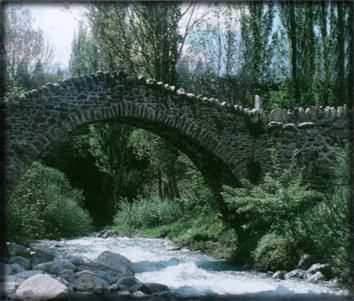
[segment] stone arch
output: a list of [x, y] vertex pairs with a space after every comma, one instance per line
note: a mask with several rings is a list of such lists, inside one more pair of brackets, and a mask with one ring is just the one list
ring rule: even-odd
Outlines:
[[216, 98], [193, 94], [164, 83], [142, 78], [131, 78], [121, 72], [105, 73], [99, 72], [93, 75], [69, 79], [58, 83], [48, 84], [37, 90], [33, 90], [16, 99], [6, 99], [1, 103], [5, 111], [5, 133], [6, 137], [5, 154], [5, 191], [7, 199], [17, 182], [32, 162], [41, 155], [56, 141], [62, 141], [65, 135], [77, 127], [88, 123], [118, 119], [123, 122], [152, 131], [165, 138], [189, 156], [204, 175], [209, 185], [215, 193], [215, 200], [222, 214], [227, 215], [227, 210], [219, 193], [222, 184], [240, 185], [240, 177], [246, 176], [252, 168], [252, 162], [259, 162], [258, 170], [266, 170], [269, 166], [270, 150], [275, 146], [285, 161], [293, 148], [303, 148], [307, 153], [306, 145], [312, 145], [323, 137], [330, 142], [345, 144], [352, 141], [352, 135], [349, 117], [349, 110], [346, 106], [335, 108], [331, 107], [321, 108], [296, 108], [292, 111], [280, 109], [267, 113], [222, 102]]
[[49, 84], [37, 90], [32, 90], [23, 97], [9, 102], [6, 108], [6, 131], [7, 135], [6, 156], [6, 190], [7, 194], [11, 193], [19, 179], [34, 160], [40, 157], [54, 144], [61, 141], [70, 132], [80, 126], [91, 123], [108, 121], [113, 119], [154, 132], [164, 138], [190, 157], [206, 178], [212, 190], [216, 190], [223, 182], [237, 183], [237, 177], [232, 169], [232, 151], [209, 121], [210, 116], [218, 117], [219, 109], [213, 101], [202, 99], [191, 94], [162, 83], [141, 79], [127, 78], [123, 73], [99, 73], [95, 75], [69, 79], [55, 84]]

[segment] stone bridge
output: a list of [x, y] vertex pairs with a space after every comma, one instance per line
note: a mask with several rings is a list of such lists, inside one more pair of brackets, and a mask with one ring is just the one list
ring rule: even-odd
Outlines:
[[33, 90], [16, 99], [5, 99], [2, 103], [6, 113], [5, 124], [6, 143], [5, 152], [6, 157], [5, 180], [7, 196], [13, 190], [17, 182], [34, 160], [41, 158], [49, 149], [64, 140], [65, 136], [76, 128], [92, 123], [114, 120], [151, 131], [164, 138], [190, 157], [203, 174], [213, 191], [218, 191], [222, 184], [240, 185], [240, 179], [245, 176], [251, 177], [262, 173], [270, 162], [269, 157], [270, 151], [274, 146], [281, 155], [282, 159], [286, 164], [295, 148], [306, 152], [310, 149], [314, 154], [324, 147], [324, 142], [342, 145], [351, 141], [349, 111], [345, 106], [336, 108], [331, 107], [321, 108], [297, 108], [293, 111], [277, 110], [268, 113], [232, 105], [218, 99], [187, 93], [182, 89], [149, 79], [139, 78], [131, 78], [122, 72], [110, 73], [98, 72], [94, 75], [68, 79], [61, 82], [46, 85], [37, 90]]

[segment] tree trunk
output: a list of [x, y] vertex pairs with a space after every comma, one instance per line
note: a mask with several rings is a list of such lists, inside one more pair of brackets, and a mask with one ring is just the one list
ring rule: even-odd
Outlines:
[[300, 98], [300, 94], [298, 80], [298, 76], [297, 69], [298, 71], [297, 50], [297, 35], [296, 19], [295, 4], [296, 3], [292, 2], [288, 4], [289, 6], [289, 22], [290, 29], [289, 27], [290, 50], [291, 66], [290, 64], [291, 72], [292, 86], [292, 90], [293, 102], [297, 102]]
[[163, 186], [162, 179], [162, 173], [160, 168], [158, 168], [158, 188], [159, 198], [162, 199], [163, 199], [163, 189], [162, 184]]
[[348, 6], [348, 15], [349, 13], [348, 20], [348, 55], [347, 53], [348, 61], [348, 78], [347, 82], [348, 92], [347, 103], [350, 107], [352, 106], [353, 98], [353, 80], [354, 82], [353, 73], [353, 43], [353, 28], [354, 24], [353, 23], [353, 17], [354, 3], [349, 3]]
[[322, 84], [321, 85], [321, 93], [322, 103], [325, 107], [326, 106], [328, 105], [329, 97], [329, 93], [328, 89], [329, 85], [329, 68], [328, 45], [328, 35], [327, 16], [327, 12], [328, 6], [325, 0], [321, 2], [320, 19], [321, 38], [322, 42], [322, 58], [323, 72], [324, 76], [319, 78]]
[[[0, 77], [0, 97], [2, 97], [5, 93], [6, 62], [5, 43], [0, 42], [0, 70], [2, 70]], [[7, 246], [5, 242], [6, 228], [6, 220], [5, 211], [6, 210], [1, 210], [0, 217], [0, 234], [1, 238], [0, 247], [0, 257], [5, 257], [7, 254]], [[2, 146], [0, 150], [0, 162], [1, 166], [5, 166], [5, 158], [4, 146], [6, 142], [4, 132], [6, 131], [1, 131], [0, 136], [0, 142]], [[0, 27], [0, 37], [1, 41], [5, 40], [4, 22], [1, 22]], [[0, 118], [1, 128], [3, 129], [5, 128], [4, 119], [5, 121], [4, 111], [0, 109]], [[4, 20], [5, 15], [4, 11], [5, 11], [4, 3], [0, 3], [0, 19]], [[1, 189], [2, 198], [5, 202], [3, 204], [3, 209], [6, 207], [7, 200], [7, 196], [4, 189]], [[0, 176], [0, 186], [5, 188], [5, 171]]]
[[342, 103], [346, 100], [345, 95], [345, 49], [344, 36], [345, 32], [344, 15], [344, 2], [337, 2], [337, 10], [338, 14], [337, 19], [337, 61], [336, 67], [338, 71], [337, 70], [336, 87], [336, 104]]

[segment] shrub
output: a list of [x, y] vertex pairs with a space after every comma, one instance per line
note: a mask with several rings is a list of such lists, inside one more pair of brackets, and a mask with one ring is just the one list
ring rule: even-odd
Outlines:
[[122, 201], [118, 210], [114, 218], [114, 223], [117, 228], [123, 230], [128, 230], [141, 229], [147, 227], [152, 227], [172, 223], [182, 216], [182, 209], [178, 200], [161, 199], [157, 197], [153, 197], [150, 199], [145, 198], [138, 200], [136, 200], [130, 203], [126, 201]]
[[296, 263], [297, 258], [292, 245], [288, 240], [281, 236], [274, 233], [268, 233], [261, 238], [258, 242], [257, 246], [253, 253], [254, 262], [257, 269], [264, 271], [287, 270], [292, 268]]
[[333, 168], [335, 167], [337, 175], [335, 179], [336, 187], [334, 193], [327, 194], [323, 201], [306, 214], [297, 226], [297, 231], [304, 241], [308, 242], [308, 250], [305, 252], [311, 252], [319, 261], [329, 263], [334, 273], [342, 279], [348, 281], [350, 278], [351, 255], [350, 212], [351, 190], [350, 159], [350, 152], [346, 149], [336, 149], [336, 159], [333, 164]]
[[236, 188], [224, 187], [223, 195], [237, 228], [243, 229], [248, 233], [259, 238], [268, 232], [284, 233], [287, 229], [290, 235], [296, 236], [297, 233], [291, 232], [298, 217], [300, 217], [308, 210], [313, 207], [322, 200], [323, 195], [316, 191], [308, 189], [303, 183], [301, 174], [290, 174], [286, 169], [280, 177], [272, 176], [269, 172], [265, 177], [263, 183], [255, 186], [243, 179], [243, 188]]
[[45, 166], [38, 162], [35, 162], [25, 175], [12, 195], [6, 209], [8, 225], [8, 233], [9, 239], [20, 240], [26, 240], [44, 238], [48, 238], [71, 237], [81, 235], [92, 231], [92, 221], [87, 211], [82, 208], [83, 196], [82, 192], [72, 188], [69, 182], [63, 173], [53, 168]]
[[282, 166], [273, 153], [272, 162], [272, 170], [265, 175], [262, 183], [255, 185], [246, 180], [242, 180], [243, 187], [239, 188], [224, 187], [223, 195], [229, 211], [229, 218], [232, 222], [232, 225], [237, 233], [239, 244], [237, 247], [238, 257], [240, 262], [247, 262], [252, 259], [250, 255], [252, 251], [256, 248], [258, 241], [265, 235], [269, 233], [274, 233], [287, 238], [297, 245], [299, 237], [296, 226], [303, 217], [306, 212], [322, 201], [323, 195], [319, 192], [311, 189], [304, 183], [302, 175], [302, 170], [298, 168], [295, 160], [297, 152], [294, 153], [292, 158], [286, 169]]

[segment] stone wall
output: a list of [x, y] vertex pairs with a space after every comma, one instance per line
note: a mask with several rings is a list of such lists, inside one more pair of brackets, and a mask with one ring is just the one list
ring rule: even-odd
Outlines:
[[54, 145], [61, 142], [73, 129], [86, 124], [116, 119], [122, 122], [149, 130], [168, 140], [189, 156], [200, 169], [215, 190], [224, 183], [238, 185], [239, 179], [247, 174], [247, 170], [254, 164], [259, 165], [261, 171], [269, 167], [269, 150], [275, 147], [285, 162], [289, 160], [293, 149], [298, 148], [303, 152], [315, 153], [323, 150], [324, 142], [341, 145], [350, 143], [351, 139], [350, 113], [347, 107], [297, 108], [293, 111], [277, 110], [267, 113], [259, 110], [230, 105], [224, 101], [190, 93], [164, 83], [142, 78], [131, 78], [122, 72], [112, 73], [99, 72], [93, 75], [70, 79], [54, 84], [48, 84], [37, 90], [33, 90], [16, 99], [3, 99], [2, 104], [5, 108], [6, 116], [6, 183], [7, 192], [11, 192], [16, 183], [33, 161], [41, 157]]

